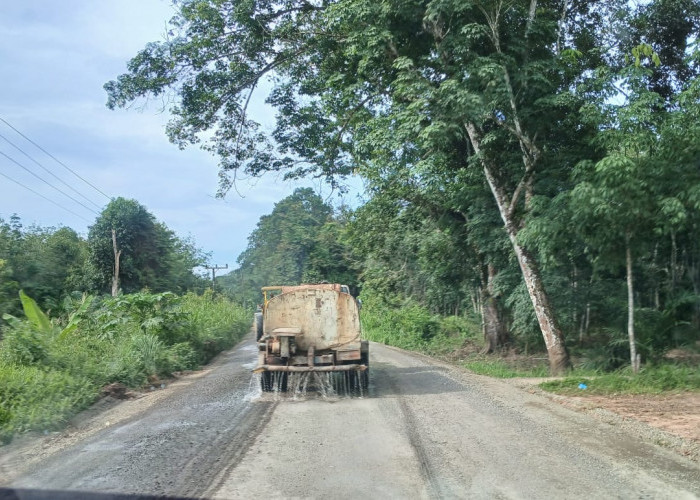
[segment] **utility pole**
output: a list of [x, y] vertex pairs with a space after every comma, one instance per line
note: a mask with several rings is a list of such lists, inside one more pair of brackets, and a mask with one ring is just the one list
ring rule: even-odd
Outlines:
[[204, 266], [206, 270], [207, 269], [212, 271], [212, 290], [216, 289], [215, 288], [215, 283], [216, 271], [219, 270], [224, 269], [228, 269], [228, 264], [225, 264], [225, 266], [220, 266], [216, 265], [210, 266]]

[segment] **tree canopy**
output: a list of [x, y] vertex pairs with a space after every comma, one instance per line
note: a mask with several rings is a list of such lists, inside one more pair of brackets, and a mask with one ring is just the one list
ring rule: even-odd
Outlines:
[[341, 214], [336, 215], [330, 206], [310, 188], [297, 188], [293, 194], [276, 203], [271, 213], [260, 218], [256, 228], [249, 237], [247, 249], [238, 257], [239, 268], [219, 279], [220, 284], [236, 297], [251, 303], [259, 301], [260, 287], [268, 285], [292, 285], [304, 282], [317, 282], [324, 281], [347, 284], [356, 291], [358, 283], [353, 253], [344, 233], [345, 222]]
[[114, 263], [111, 232], [114, 227], [122, 254], [120, 271], [121, 289], [125, 292], [136, 292], [146, 289], [156, 292], [169, 291], [180, 293], [203, 290], [207, 285], [206, 280], [197, 274], [195, 268], [205, 262], [207, 257], [190, 238], [179, 237], [136, 201], [118, 198], [109, 203], [90, 228], [87, 239], [69, 227], [24, 227], [19, 216], [13, 214], [7, 222], [0, 217], [0, 313], [18, 314], [21, 309], [19, 294], [20, 289], [36, 300], [44, 309], [60, 314], [66, 305], [70, 308], [73, 300], [84, 292], [107, 292], [112, 278]]
[[[634, 296], [630, 278], [635, 271], [656, 290], [653, 309], [663, 312], [665, 303], [673, 303], [679, 276], [696, 283], [694, 242], [679, 252], [679, 235], [696, 216], [693, 194], [698, 184], [691, 166], [698, 158], [697, 142], [684, 138], [680, 122], [694, 135], [698, 104], [698, 46], [693, 36], [700, 26], [700, 9], [697, 0], [653, 0], [649, 2], [529, 0], [412, 0], [265, 1], [181, 0], [166, 41], [150, 43], [129, 62], [128, 72], [106, 85], [109, 107], [125, 106], [136, 99], [166, 96], [173, 116], [166, 133], [180, 147], [197, 142], [220, 157], [223, 194], [231, 186], [230, 174], [240, 170], [254, 175], [273, 170], [292, 178], [312, 174], [337, 186], [354, 171], [366, 178], [371, 203], [358, 214], [359, 241], [376, 260], [365, 262], [367, 277], [396, 275], [394, 283], [403, 283], [403, 292], [433, 304], [431, 286], [457, 305], [471, 294], [484, 317], [489, 306], [495, 330], [540, 330], [554, 373], [570, 366], [565, 333], [588, 331], [592, 315], [603, 314], [609, 303], [592, 312], [593, 297], [616, 275]], [[271, 89], [266, 100], [277, 110], [275, 130], [267, 136], [246, 112], [251, 96], [264, 81]], [[618, 241], [635, 255], [631, 266], [608, 256]], [[677, 161], [663, 161], [662, 151], [672, 152]], [[402, 267], [391, 245], [406, 256]], [[638, 308], [629, 301], [628, 318]], [[673, 286], [661, 285], [671, 274]], [[688, 264], [678, 268], [680, 254]]]
[[112, 230], [115, 231], [117, 247], [121, 252], [119, 280], [122, 290], [128, 294], [146, 288], [154, 292], [169, 291], [182, 292], [201, 284], [192, 271], [194, 267], [204, 264], [206, 256], [189, 241], [180, 238], [152, 215], [145, 207], [136, 201], [117, 197], [107, 205], [90, 228], [87, 240], [89, 247], [89, 262], [94, 274], [94, 286], [101, 291], [107, 291], [113, 275], [115, 258], [113, 249]]

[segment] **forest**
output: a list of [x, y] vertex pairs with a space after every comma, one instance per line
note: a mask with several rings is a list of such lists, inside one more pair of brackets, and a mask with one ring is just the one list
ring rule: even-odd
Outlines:
[[[283, 172], [286, 178], [318, 177], [341, 191], [348, 176], [360, 176], [365, 183], [365, 203], [352, 214], [347, 235], [335, 236], [348, 214], [334, 214], [323, 235], [333, 237], [335, 252], [344, 246], [361, 259], [351, 260], [364, 296], [395, 308], [416, 305], [434, 314], [460, 315], [469, 310], [481, 315], [490, 352], [512, 344], [546, 348], [552, 374], [572, 367], [572, 349], [586, 348], [591, 363], [610, 370], [628, 363], [634, 372], [676, 346], [696, 346], [700, 321], [698, 223], [700, 205], [699, 46], [700, 6], [696, 0], [657, 0], [630, 2], [615, 0], [434, 0], [260, 1], [188, 0], [179, 2], [166, 40], [148, 44], [128, 63], [128, 71], [106, 85], [109, 107], [124, 107], [141, 99], [161, 98], [171, 104], [167, 135], [179, 147], [196, 144], [220, 157], [222, 196], [235, 184], [237, 173]], [[240, 282], [258, 277], [292, 280], [315, 277], [324, 265], [323, 244], [277, 249], [296, 258], [292, 270], [270, 265], [265, 232], [276, 223], [270, 220], [260, 224], [241, 263]], [[247, 111], [252, 95], [260, 91], [276, 111], [274, 131], [267, 133]], [[329, 274], [345, 272], [337, 259]], [[304, 235], [301, 230], [290, 233], [290, 242]]]

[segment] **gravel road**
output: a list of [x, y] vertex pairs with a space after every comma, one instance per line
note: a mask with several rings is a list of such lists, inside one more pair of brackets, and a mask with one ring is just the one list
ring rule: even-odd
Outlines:
[[0, 487], [219, 498], [456, 498], [700, 498], [700, 466], [620, 427], [605, 423], [503, 382], [468, 373], [415, 354], [375, 344], [371, 346], [371, 385], [366, 397], [323, 398], [315, 392], [302, 396], [261, 394], [251, 372], [257, 354], [251, 338], [219, 357], [206, 371], [186, 377], [166, 389], [87, 413], [78, 424], [60, 435], [17, 443], [0, 449]]

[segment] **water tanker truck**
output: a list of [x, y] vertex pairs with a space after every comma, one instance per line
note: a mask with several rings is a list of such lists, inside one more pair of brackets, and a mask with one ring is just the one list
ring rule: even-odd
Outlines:
[[316, 373], [342, 380], [345, 386], [363, 390], [367, 388], [369, 379], [369, 343], [362, 339], [359, 315], [359, 302], [352, 297], [347, 286], [338, 284], [322, 283], [293, 286], [267, 286], [262, 288], [263, 300], [261, 308], [255, 316], [256, 339], [259, 351], [258, 366], [254, 371], [261, 374], [262, 391], [287, 390], [287, 381], [291, 374]]

